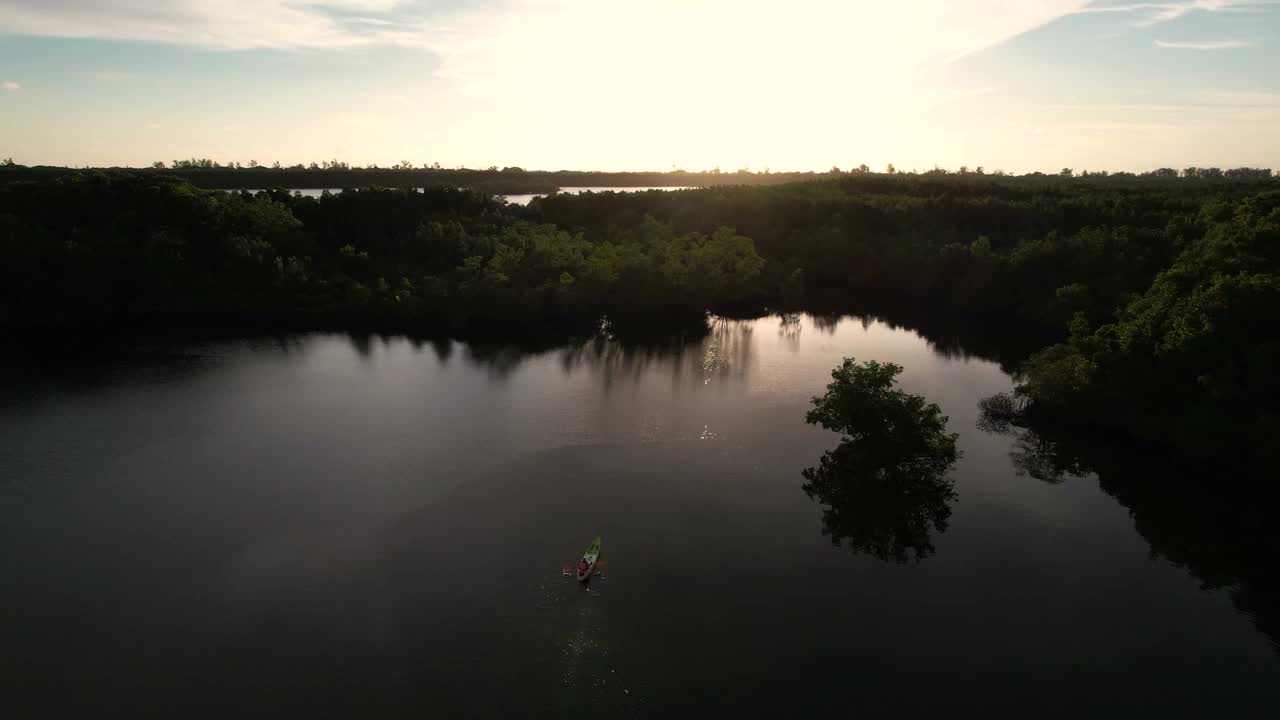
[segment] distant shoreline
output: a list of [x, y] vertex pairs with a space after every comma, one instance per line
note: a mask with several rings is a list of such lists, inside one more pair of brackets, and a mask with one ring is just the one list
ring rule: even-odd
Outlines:
[[273, 188], [296, 189], [333, 188], [417, 188], [439, 186], [465, 187], [490, 194], [507, 195], [549, 194], [565, 188], [646, 188], [764, 186], [815, 180], [855, 177], [896, 178], [928, 176], [995, 182], [1036, 179], [1048, 182], [1073, 181], [1127, 182], [1131, 181], [1212, 182], [1272, 180], [1271, 169], [1167, 168], [1140, 173], [1098, 173], [1063, 171], [1052, 174], [1007, 175], [999, 171], [987, 172], [981, 168], [950, 170], [938, 168], [922, 172], [873, 172], [864, 166], [844, 171], [834, 168], [828, 172], [672, 171], [662, 172], [544, 171], [508, 167], [499, 169], [374, 167], [358, 168], [335, 162], [326, 167], [242, 167], [202, 161], [182, 161], [172, 168], [102, 168], [80, 169], [52, 166], [0, 165], [0, 184], [22, 181], [44, 181], [88, 171], [144, 173], [183, 179], [200, 189], [227, 190]]
[[48, 166], [0, 166], [0, 184], [21, 181], [45, 181], [86, 171], [129, 172], [180, 178], [201, 189], [231, 190], [270, 188], [300, 189], [390, 187], [418, 188], [444, 185], [469, 188], [488, 193], [507, 195], [549, 194], [565, 188], [633, 188], [702, 187], [744, 185], [770, 185], [807, 180], [842, 177], [843, 173], [701, 173], [678, 171], [662, 172], [527, 171], [520, 169], [482, 170], [470, 169], [311, 168], [225, 167], [165, 168], [102, 168], [82, 169]]

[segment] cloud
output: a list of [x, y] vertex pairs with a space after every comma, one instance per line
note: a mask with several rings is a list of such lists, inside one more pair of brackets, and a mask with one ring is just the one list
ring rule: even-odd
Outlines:
[[[409, 38], [406, 29], [417, 29], [423, 17], [429, 16], [434, 3], [407, 3], [402, 0], [164, 0], [116, 0], [109, 4], [96, 0], [0, 0], [0, 32], [23, 35], [139, 41], [222, 49], [283, 48], [340, 48], [374, 44], [399, 44]], [[344, 13], [362, 13], [358, 18], [346, 17]]]
[[347, 11], [368, 12], [386, 12], [406, 4], [406, 0], [295, 0], [296, 5], [324, 7]]
[[1103, 101], [1091, 103], [1052, 103], [1039, 106], [1054, 113], [1077, 112], [1096, 116], [1101, 113], [1113, 117], [1118, 113], [1129, 113], [1147, 118], [1169, 115], [1184, 117], [1190, 113], [1247, 116], [1244, 111], [1271, 111], [1280, 110], [1280, 93], [1265, 90], [1213, 89], [1178, 93], [1168, 96], [1165, 102], [1116, 103]]
[[1141, 16], [1134, 24], [1140, 28], [1173, 21], [1195, 12], [1239, 12], [1260, 11], [1265, 6], [1280, 4], [1280, 0], [1183, 0], [1176, 2], [1143, 2], [1114, 5], [1106, 4], [1094, 4], [1080, 10], [1083, 13], [1133, 13]]
[[1238, 40], [1194, 41], [1163, 41], [1158, 39], [1153, 41], [1154, 47], [1173, 49], [1205, 50], [1238, 49], [1255, 47], [1256, 43], [1252, 41]]
[[[421, 84], [447, 103], [448, 112], [424, 112], [436, 135], [452, 139], [448, 150], [459, 160], [543, 166], [566, 164], [616, 167], [723, 166], [824, 167], [856, 160], [882, 165], [889, 147], [909, 148], [922, 164], [976, 152], [961, 126], [937, 133], [939, 120], [958, 107], [999, 103], [998, 80], [968, 76], [956, 63], [1089, 6], [1089, 0], [789, 0], [785, 3], [745, 0], [409, 0], [111, 0], [0, 0], [0, 32], [150, 42], [224, 50], [259, 48], [338, 49], [388, 45], [422, 48], [436, 56]], [[307, 144], [351, 153], [392, 143], [384, 136], [393, 123], [422, 124], [424, 119], [397, 105], [382, 118], [349, 113], [327, 118]], [[405, 129], [399, 142], [425, 148], [424, 132]], [[420, 106], [419, 88], [407, 83], [400, 92]]]
[[[930, 64], [949, 62], [992, 46], [1087, 6], [1088, 0], [973, 0], [964, 4], [939, 0], [890, 3], [868, 0], [793, 0], [785, 5], [724, 0], [650, 0], [642, 4], [612, 3], [599, 0], [518, 0], [501, 13], [475, 12], [454, 17], [448, 32], [437, 28], [430, 44], [445, 57], [440, 75], [482, 85], [502, 75], [533, 89], [539, 84], [527, 82], [539, 69], [604, 80], [615, 87], [629, 80], [648, 85], [668, 75], [704, 77], [712, 87], [742, 82], [759, 91], [762, 81], [780, 81], [789, 86], [843, 72], [864, 80]], [[608, 63], [584, 62], [583, 58], [609, 57]]]
[[[527, 19], [573, 45], [607, 37], [629, 42], [643, 40], [645, 54], [661, 54], [672, 45], [663, 38], [672, 34], [692, 43], [689, 48], [733, 42], [734, 37], [784, 32], [791, 37], [809, 34], [824, 41], [848, 45], [850, 36], [858, 36], [857, 44], [892, 45], [890, 39], [914, 45], [920, 21], [930, 30], [945, 20], [955, 32], [939, 37], [953, 59], [1086, 6], [1090, 0], [976, 0], [962, 4], [931, 0], [890, 4], [877, 0], [796, 0], [781, 8], [773, 3], [718, 0], [622, 2], [606, 0], [498, 0], [481, 4], [475, 0], [154, 0], [0, 0], [0, 32], [23, 35], [139, 41], [232, 50], [260, 48], [345, 48], [375, 45], [394, 45], [453, 50], [468, 38], [516, 34]], [[544, 22], [547, 17], [563, 18], [570, 27], [587, 32], [587, 37], [573, 37]], [[837, 40], [830, 35], [837, 29], [845, 35]], [[629, 31], [643, 27], [645, 35]], [[458, 34], [459, 24], [470, 32]]]
[[[440, 59], [434, 72], [467, 101], [470, 136], [500, 139], [513, 132], [507, 118], [521, 118], [514, 131], [520, 137], [538, 138], [547, 148], [572, 148], [579, 156], [607, 158], [618, 167], [662, 167], [674, 162], [699, 167], [749, 162], [757, 166], [830, 167], [835, 145], [857, 145], [869, 160], [879, 148], [927, 119], [940, 106], [989, 92], [988, 83], [977, 81], [971, 89], [957, 88], [956, 61], [995, 46], [1086, 6], [1088, 0], [911, 0], [789, 0], [786, 4], [727, 0], [647, 0], [630, 4], [597, 0], [519, 0], [500, 13], [467, 11], [449, 18], [450, 31], [433, 30], [430, 46]], [[563, 161], [533, 157], [529, 165]]]
[[99, 70], [86, 73], [88, 78], [104, 83], [115, 83], [132, 81], [139, 77], [136, 73], [113, 70]]
[[16, 91], [21, 89], [21, 85], [14, 81], [5, 81], [0, 84], [0, 88], [6, 91]]
[[1280, 108], [1280, 93], [1266, 91], [1244, 90], [1211, 90], [1198, 93], [1197, 100], [1205, 104], [1227, 107], [1260, 108]]

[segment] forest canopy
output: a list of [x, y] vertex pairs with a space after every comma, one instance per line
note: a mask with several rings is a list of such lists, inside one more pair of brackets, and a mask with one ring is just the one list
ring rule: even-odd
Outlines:
[[912, 174], [830, 173], [830, 179], [771, 185], [732, 185], [665, 192], [550, 194], [522, 208], [486, 192], [452, 185], [350, 190], [310, 198], [284, 191], [202, 191], [170, 169], [149, 172], [65, 171], [36, 182], [0, 182], [0, 252], [3, 256], [0, 321], [7, 330], [107, 331], [136, 326], [255, 322], [295, 327], [322, 324], [452, 334], [589, 335], [606, 320], [616, 328], [705, 324], [706, 313], [757, 314], [768, 310], [873, 313], [889, 317], [959, 317], [1009, 334], [1048, 340], [1020, 369], [1019, 405], [1027, 410], [1130, 435], [1193, 454], [1259, 461], [1274, 447], [1280, 389], [1271, 370], [1280, 358], [1276, 312], [1280, 294], [1280, 184], [1264, 171], [1173, 170], [1146, 175], [1061, 174], [1012, 177], [973, 172]]

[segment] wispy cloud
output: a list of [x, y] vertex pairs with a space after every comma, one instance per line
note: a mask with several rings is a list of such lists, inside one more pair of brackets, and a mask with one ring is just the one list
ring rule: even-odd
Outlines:
[[1057, 112], [1061, 111], [1100, 112], [1112, 113], [1129, 112], [1151, 115], [1165, 113], [1184, 113], [1191, 111], [1233, 112], [1240, 110], [1280, 110], [1280, 92], [1261, 90], [1215, 89], [1180, 93], [1168, 96], [1164, 102], [1139, 102], [1117, 103], [1109, 101], [1053, 103], [1040, 106], [1047, 110]]
[[1244, 40], [1219, 40], [1197, 41], [1165, 41], [1157, 39], [1153, 41], [1154, 47], [1173, 49], [1202, 50], [1241, 49], [1255, 47], [1257, 42]]
[[[644, 54], [651, 56], [663, 37], [693, 27], [704, 33], [691, 47], [722, 39], [705, 35], [709, 19], [725, 30], [727, 19], [769, 17], [772, 30], [791, 22], [787, 16], [804, 21], [804, 27], [790, 30], [824, 36], [832, 29], [847, 34], [851, 28], [879, 26], [907, 40], [919, 33], [902, 19], [931, 26], [944, 21], [954, 27], [947, 45], [960, 45], [947, 59], [989, 46], [993, 38], [1027, 31], [1088, 5], [1089, 0], [976, 0], [962, 4], [940, 0], [921, 0], [900, 4], [830, 0], [792, 0], [789, 13], [781, 14], [772, 3], [710, 0], [694, 3], [663, 0], [629, 3], [595, 0], [496, 0], [482, 4], [471, 0], [156, 0], [0, 0], [0, 32], [23, 35], [137, 41], [233, 50], [263, 48], [349, 48], [381, 44], [433, 48], [456, 43], [460, 26], [486, 36], [515, 32], [522, 20], [554, 16], [567, 18], [578, 28], [584, 16], [622, 24], [589, 27], [589, 37], [572, 37], [570, 45], [599, 38], [642, 41]], [[629, 25], [641, 25], [653, 32], [645, 37], [625, 31]], [[721, 31], [725, 44], [736, 33]], [[886, 18], [889, 24], [865, 24]]]
[[0, 84], [0, 88], [6, 91], [16, 91], [21, 89], [21, 85], [17, 82], [13, 81], [5, 81]]
[[439, 13], [439, 4], [422, 0], [234, 0], [117, 0], [109, 4], [96, 0], [3, 0], [0, 4], [0, 32], [11, 34], [76, 38], [98, 38], [196, 46], [217, 49], [286, 48], [340, 48], [376, 44], [399, 44], [418, 40], [424, 19]]
[[1264, 10], [1266, 6], [1280, 5], [1280, 0], [1183, 0], [1174, 2], [1143, 2], [1113, 5], [1109, 4], [1093, 4], [1079, 11], [1083, 13], [1121, 13], [1138, 15], [1134, 25], [1144, 27], [1170, 22], [1196, 12], [1243, 12]]
[[86, 73], [88, 78], [104, 83], [126, 82], [139, 78], [136, 73], [122, 71], [108, 70], [97, 70]]
[[[830, 61], [833, 68], [858, 67], [862, 59], [878, 64], [878, 72], [889, 74], [929, 62], [948, 62], [991, 47], [1085, 7], [1090, 0], [972, 0], [963, 4], [945, 0], [918, 0], [909, 3], [843, 2], [828, 0], [791, 0], [787, 13], [768, 3], [745, 3], [740, 0], [649, 0], [642, 8], [597, 0], [515, 0], [502, 12], [461, 13], [448, 28], [433, 28], [433, 46], [445, 56], [438, 74], [449, 77], [475, 76], [478, 81], [490, 78], [506, 67], [526, 68], [513, 79], [528, 87], [529, 63], [555, 71], [574, 66], [575, 72], [617, 77], [627, 71], [654, 78], [669, 65], [680, 74], [712, 73], [720, 84], [730, 81], [720, 67], [731, 58], [742, 66], [732, 75], [746, 79], [786, 76], [791, 84], [822, 75], [821, 61]], [[653, 52], [659, 42], [667, 48], [695, 48], [712, 62], [692, 63], [677, 54]], [[847, 41], [850, 28], [874, 29], [852, 44]], [[611, 56], [611, 64], [582, 64], [580, 57]], [[888, 65], [876, 59], [888, 55], [897, 59]], [[733, 18], [731, 32], [724, 19]]]
[[1263, 108], [1280, 108], [1280, 92], [1252, 90], [1210, 90], [1198, 93], [1197, 100], [1202, 103], [1219, 106], [1228, 107]]

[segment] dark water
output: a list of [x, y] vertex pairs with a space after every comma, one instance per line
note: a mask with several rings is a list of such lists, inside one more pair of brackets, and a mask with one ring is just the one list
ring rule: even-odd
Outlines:
[[[935, 350], [917, 334], [873, 321], [718, 321], [706, 340], [628, 350], [608, 342], [546, 352], [334, 335], [137, 346], [80, 365], [14, 370], [0, 391], [0, 639], [2, 706], [44, 716], [135, 710], [183, 716], [548, 716], [578, 712], [627, 717], [740, 716], [824, 712], [846, 717], [1210, 717], [1276, 717], [1280, 707], [1280, 654], [1230, 591], [1201, 589], [1203, 580], [1154, 552], [1125, 509], [1088, 477], [1052, 485], [1016, 472], [1014, 439], [977, 430], [977, 400], [1012, 386], [998, 365]], [[803, 423], [803, 412], [843, 356], [899, 362], [904, 387], [942, 405], [963, 448], [948, 528], [931, 536], [935, 552], [921, 562], [889, 563], [833, 545], [823, 533], [822, 506], [802, 493], [802, 471], [838, 442], [835, 435]], [[560, 573], [600, 533], [606, 572], [585, 588]]]

